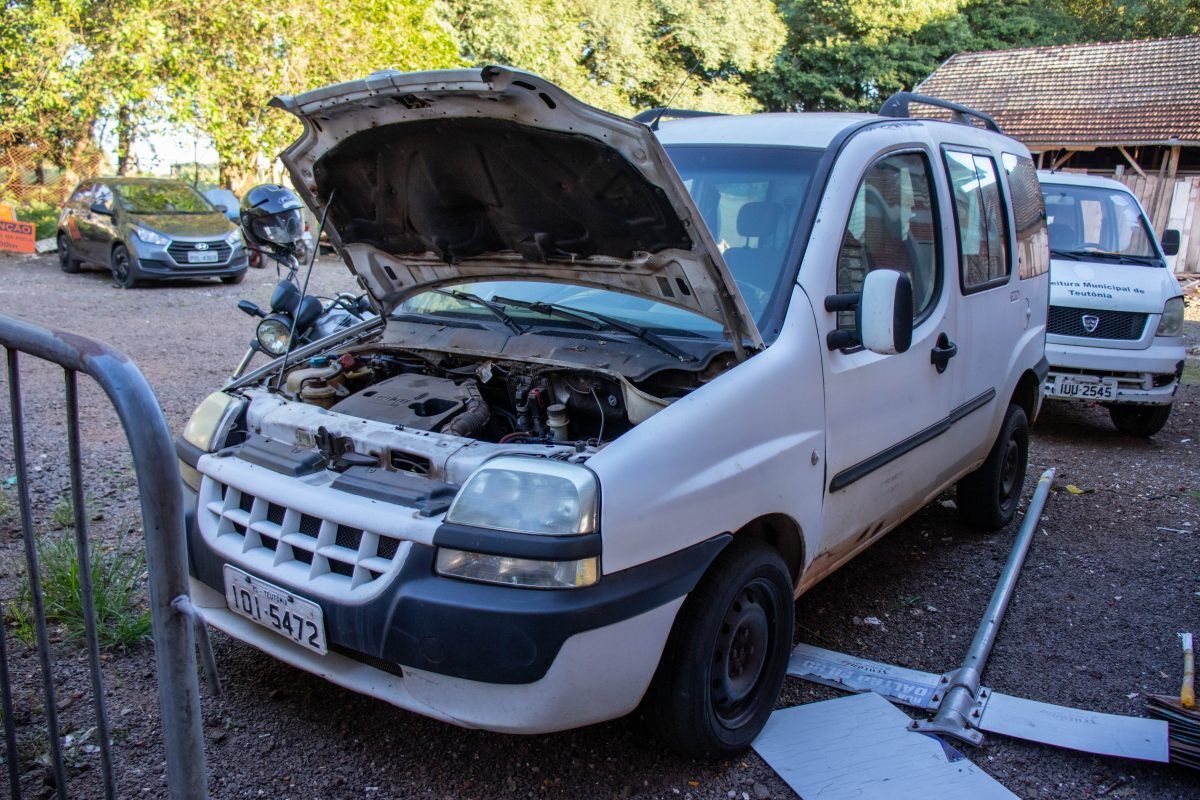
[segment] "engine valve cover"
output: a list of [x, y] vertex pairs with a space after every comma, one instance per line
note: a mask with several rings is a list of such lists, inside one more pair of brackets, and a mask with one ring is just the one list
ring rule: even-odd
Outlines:
[[436, 431], [464, 410], [468, 396], [467, 389], [447, 379], [411, 373], [405, 373], [379, 382], [333, 405], [331, 411], [369, 420], [421, 430]]

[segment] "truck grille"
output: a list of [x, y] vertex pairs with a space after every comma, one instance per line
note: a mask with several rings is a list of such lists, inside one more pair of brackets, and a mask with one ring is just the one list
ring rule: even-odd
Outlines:
[[214, 263], [224, 263], [229, 259], [231, 252], [231, 246], [221, 239], [202, 243], [206, 245], [204, 252], [217, 252], [217, 262], [193, 263], [189, 262], [189, 253], [197, 250], [197, 242], [173, 242], [168, 248], [168, 252], [177, 263], [183, 266], [190, 266], [201, 267], [210, 266]]
[[[1047, 325], [1047, 333], [1066, 336], [1113, 340], [1137, 340], [1141, 338], [1146, 325], [1147, 313], [1051, 306], [1049, 310]], [[1095, 326], [1090, 332], [1085, 324], [1085, 317], [1096, 320]]]
[[250, 565], [294, 583], [298, 581], [321, 582], [325, 591], [354, 590], [371, 585], [391, 572], [399, 557], [408, 551], [401, 540], [309, 515], [225, 485], [206, 477], [202, 488], [200, 513], [208, 516], [206, 528], [215, 531], [216, 539], [238, 546]]

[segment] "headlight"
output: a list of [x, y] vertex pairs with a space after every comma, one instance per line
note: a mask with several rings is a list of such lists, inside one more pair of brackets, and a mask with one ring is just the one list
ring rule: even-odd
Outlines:
[[183, 439], [205, 452], [209, 452], [215, 444], [213, 440], [222, 427], [222, 423], [236, 401], [234, 397], [223, 392], [214, 392], [206, 397], [194, 411], [183, 431]]
[[259, 323], [256, 330], [256, 337], [261, 347], [269, 354], [273, 356], [281, 356], [286, 352], [290, 335], [290, 321], [277, 316], [268, 316]]
[[597, 528], [598, 506], [597, 480], [591, 471], [582, 466], [561, 461], [519, 456], [503, 456], [488, 461], [470, 476], [456, 497], [445, 518], [448, 522], [507, 531], [548, 535], [572, 535], [595, 532]]
[[225, 238], [226, 243], [233, 247], [241, 245], [243, 241], [241, 231], [238, 229], [233, 229]]
[[1158, 336], [1178, 337], [1182, 334], [1184, 315], [1184, 302], [1182, 297], [1175, 297], [1168, 300], [1165, 304], [1156, 334]]
[[595, 584], [599, 577], [599, 565], [596, 557], [567, 561], [546, 561], [476, 553], [453, 549], [438, 549], [436, 567], [439, 574], [483, 582], [531, 588], [559, 589], [566, 588], [581, 588]]
[[171, 240], [167, 237], [159, 233], [140, 226], [133, 226], [133, 231], [139, 239], [149, 244], [165, 247], [169, 245]]

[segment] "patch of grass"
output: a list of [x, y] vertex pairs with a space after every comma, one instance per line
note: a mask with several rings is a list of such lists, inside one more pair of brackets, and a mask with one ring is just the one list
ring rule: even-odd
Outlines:
[[[142, 586], [145, 575], [144, 555], [140, 551], [102, 550], [97, 548], [91, 551], [91, 569], [95, 600], [99, 644], [102, 649], [127, 648], [149, 639], [151, 632], [150, 614], [142, 600]], [[58, 532], [40, 536], [37, 545], [41, 568], [41, 583], [47, 622], [61, 627], [67, 642], [80, 643], [84, 641], [85, 633], [79, 563], [74, 538]], [[30, 586], [27, 574], [22, 580], [17, 602], [10, 607], [15, 636], [30, 646], [37, 644]]]
[[1181, 380], [1184, 385], [1200, 385], [1200, 360], [1189, 358], [1185, 363], [1185, 365]]
[[16, 208], [17, 220], [34, 223], [36, 227], [36, 235], [38, 239], [50, 238], [55, 235], [59, 210], [59, 206], [43, 201], [33, 200]]
[[73, 529], [75, 523], [73, 506], [71, 500], [66, 497], [61, 497], [51, 511], [50, 520], [55, 529], [62, 530]]

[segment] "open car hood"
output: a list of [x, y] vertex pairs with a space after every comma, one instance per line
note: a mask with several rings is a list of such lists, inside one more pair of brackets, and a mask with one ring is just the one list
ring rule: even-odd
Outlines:
[[271, 101], [302, 119], [305, 133], [280, 156], [301, 196], [318, 215], [329, 202], [328, 232], [352, 271], [386, 314], [411, 296], [435, 286], [469, 280], [531, 280], [568, 283], [624, 292], [686, 309], [722, 323], [736, 350], [762, 346], [761, 336], [712, 237], [660, 143], [648, 126], [590, 107], [535, 75], [500, 67], [408, 73], [391, 71]]

